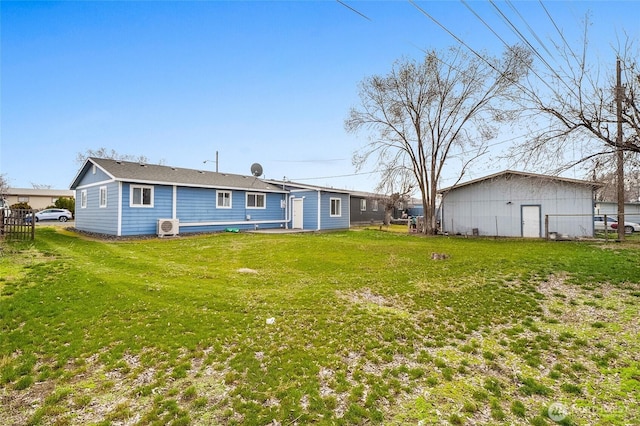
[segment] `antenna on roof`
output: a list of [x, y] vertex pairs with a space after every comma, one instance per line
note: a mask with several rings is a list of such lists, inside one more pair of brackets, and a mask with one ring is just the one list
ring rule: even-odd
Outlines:
[[260, 163], [253, 163], [251, 166], [251, 172], [253, 176], [258, 177], [262, 175], [263, 173], [263, 169]]

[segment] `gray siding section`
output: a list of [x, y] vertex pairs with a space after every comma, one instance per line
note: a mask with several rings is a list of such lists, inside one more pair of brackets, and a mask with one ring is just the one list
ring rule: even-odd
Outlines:
[[[87, 199], [86, 208], [81, 208], [81, 189], [76, 190], [76, 196], [75, 227], [82, 231], [99, 233], [111, 235], [117, 235], [118, 186], [118, 182], [109, 182], [111, 183], [99, 184], [84, 188], [87, 193]], [[107, 186], [107, 206], [102, 209], [99, 205], [99, 193], [102, 186]]]
[[[385, 211], [384, 210], [384, 204], [382, 201], [378, 201], [378, 207], [377, 211], [373, 211], [375, 200], [368, 197], [350, 195], [350, 221], [352, 224], [361, 223], [384, 222]], [[361, 210], [361, 201], [366, 199], [366, 210]]]
[[501, 177], [450, 190], [444, 199], [442, 206], [442, 230], [454, 234], [472, 234], [475, 227], [480, 235], [501, 236], [522, 236], [522, 205], [541, 205], [542, 231], [544, 233], [544, 215], [565, 215], [566, 216], [549, 216], [549, 231], [572, 236], [591, 236], [593, 232], [593, 193], [591, 187], [559, 181], [545, 180], [515, 176], [508, 179]]

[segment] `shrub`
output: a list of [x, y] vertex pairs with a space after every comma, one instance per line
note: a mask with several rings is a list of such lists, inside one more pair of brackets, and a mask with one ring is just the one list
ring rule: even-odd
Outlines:
[[11, 209], [31, 209], [31, 207], [28, 203], [24, 202], [19, 202], [21, 203], [16, 203], [10, 206]]
[[56, 200], [54, 204], [54, 207], [59, 208], [66, 209], [72, 212], [72, 213], [75, 217], [75, 199], [70, 197], [61, 197]]

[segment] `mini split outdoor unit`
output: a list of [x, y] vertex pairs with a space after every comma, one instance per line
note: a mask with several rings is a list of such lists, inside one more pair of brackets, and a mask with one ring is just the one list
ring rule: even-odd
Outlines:
[[158, 219], [157, 228], [157, 236], [161, 237], [169, 235], [178, 235], [179, 231], [179, 219]]

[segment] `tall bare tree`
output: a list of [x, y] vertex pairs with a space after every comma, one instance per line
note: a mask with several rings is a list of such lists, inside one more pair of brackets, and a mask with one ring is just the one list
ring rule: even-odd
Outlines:
[[421, 62], [405, 59], [397, 61], [387, 75], [367, 77], [361, 82], [359, 94], [361, 106], [352, 108], [344, 126], [348, 132], [369, 131], [369, 142], [354, 154], [353, 163], [359, 170], [374, 161], [376, 169], [382, 170], [382, 185], [385, 181], [402, 180], [408, 173], [412, 175], [423, 202], [425, 217], [425, 233], [436, 233], [436, 204], [437, 186], [445, 168], [455, 155], [462, 160], [456, 174], [461, 178], [470, 162], [486, 151], [487, 143], [497, 132], [497, 124], [512, 117], [504, 101], [515, 95], [516, 83], [526, 75], [531, 61], [529, 52], [518, 46], [509, 47], [501, 58], [482, 57], [470, 53], [461, 46], [442, 51], [430, 50]]

